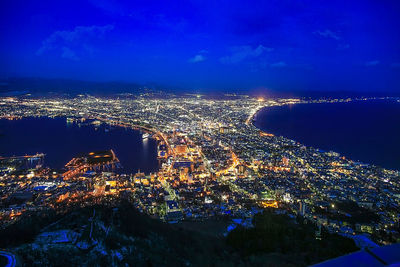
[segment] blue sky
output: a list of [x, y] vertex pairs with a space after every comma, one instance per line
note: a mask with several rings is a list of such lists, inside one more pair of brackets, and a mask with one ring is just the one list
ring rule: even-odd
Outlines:
[[196, 90], [239, 90], [263, 88], [288, 91], [301, 90], [395, 91], [400, 92], [400, 1], [340, 0], [336, 1], [284, 0], [268, 1], [115, 1], [111, 0], [73, 1], [1, 1], [0, 16], [0, 73], [1, 77], [20, 76], [75, 79], [97, 81], [125, 81], [141, 83], [149, 82]]

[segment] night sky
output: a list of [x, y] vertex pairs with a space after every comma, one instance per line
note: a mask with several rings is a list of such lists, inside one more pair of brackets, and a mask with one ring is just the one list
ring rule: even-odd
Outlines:
[[0, 5], [0, 77], [27, 77], [62, 78], [95, 81], [124, 81], [140, 83], [151, 82], [184, 88], [209, 90], [266, 88], [274, 90], [314, 90], [385, 91], [400, 92], [400, 1], [357, 0], [335, 1], [282, 0], [272, 1], [125, 1], [100, 0], [86, 1], [55, 1], [3, 0]]

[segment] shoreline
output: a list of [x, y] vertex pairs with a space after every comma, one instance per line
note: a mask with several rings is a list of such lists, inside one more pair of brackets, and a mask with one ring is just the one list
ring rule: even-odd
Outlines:
[[[134, 131], [138, 131], [140, 135], [143, 131], [144, 132], [152, 134], [146, 139], [153, 139], [157, 144], [161, 140], [154, 136], [159, 135], [157, 131], [140, 125], [131, 125], [120, 123], [111, 123], [103, 119], [95, 118], [84, 118], [87, 122], [82, 126], [87, 126], [93, 128], [91, 129], [95, 129], [100, 126], [104, 128], [108, 126], [113, 126], [117, 129]], [[13, 121], [18, 121], [26, 119], [40, 120], [41, 119], [49, 119], [51, 120], [58, 119], [65, 122], [65, 124], [68, 124], [68, 118], [72, 118], [65, 116], [22, 116], [17, 118], [13, 117], [12, 118], [8, 117], [0, 117], [0, 120], [9, 121], [13, 124]], [[123, 171], [124, 167], [123, 165], [121, 170], [122, 170], [121, 174], [131, 175], [137, 173], [133, 171]], [[4, 154], [4, 156], [0, 154], [0, 156], [5, 158], [14, 157], [25, 156], [25, 154], [7, 156], [9, 155]], [[52, 166], [46, 164], [44, 165], [48, 167], [54, 169], [61, 170], [66, 166], [60, 168]], [[155, 172], [159, 172], [160, 166], [159, 165], [156, 169], [149, 172], [143, 172], [147, 174]], [[74, 127], [78, 127], [78, 121], [83, 118], [73, 118], [77, 120], [72, 123], [76, 126]], [[93, 124], [95, 120], [101, 121], [101, 124]], [[158, 160], [157, 155], [157, 149], [158, 145], [156, 145], [156, 152], [155, 159]], [[139, 172], [142, 168], [137, 168]], [[75, 153], [79, 154], [79, 151]], [[67, 127], [67, 125], [64, 126]]]
[[[255, 117], [261, 112], [267, 108], [274, 107], [282, 107], [290, 105], [296, 105], [294, 104], [284, 104], [280, 105], [263, 106], [258, 109], [251, 115], [251, 119], [248, 125], [254, 127], [254, 129], [258, 130], [261, 134], [265, 134], [265, 136], [275, 136], [283, 138], [294, 141], [307, 147], [315, 149], [321, 152], [334, 152], [339, 154], [347, 158], [356, 163], [364, 164], [372, 166], [380, 167], [391, 170], [396, 171], [400, 171], [400, 167], [390, 166], [383, 166], [382, 163], [375, 163], [373, 159], [368, 160], [364, 159], [360, 159], [355, 156], [351, 156], [352, 153], [344, 152], [339, 152], [332, 146], [327, 149], [322, 149], [317, 147], [320, 145], [310, 145], [303, 141], [298, 141], [293, 138], [285, 136], [287, 135], [269, 133], [264, 129], [260, 128], [255, 125], [256, 120]], [[308, 103], [300, 102], [295, 104], [333, 104], [354, 103], [378, 101], [391, 101], [398, 102], [397, 98], [378, 98], [380, 99], [373, 98], [368, 99], [356, 99], [346, 102], [320, 102], [316, 103], [314, 102]], [[358, 150], [353, 150], [356, 152]]]

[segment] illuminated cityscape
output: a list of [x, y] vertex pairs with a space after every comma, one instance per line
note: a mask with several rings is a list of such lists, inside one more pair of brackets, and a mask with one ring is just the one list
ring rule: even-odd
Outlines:
[[[23, 172], [17, 176], [13, 174], [15, 169], [9, 159], [1, 159], [3, 164], [1, 182], [2, 202], [10, 204], [1, 211], [2, 222], [11, 222], [27, 210], [54, 208], [74, 202], [85, 203], [88, 198], [117, 197], [126, 197], [141, 211], [165, 221], [200, 220], [220, 215], [228, 215], [234, 218], [247, 218], [262, 208], [271, 207], [293, 215], [299, 214], [309, 221], [327, 228], [330, 232], [337, 233], [357, 239], [359, 233], [371, 233], [377, 243], [388, 244], [399, 238], [398, 228], [399, 218], [396, 208], [400, 201], [399, 171], [385, 169], [347, 159], [335, 152], [324, 152], [285, 138], [261, 131], [252, 124], [253, 116], [264, 107], [315, 102], [335, 102], [362, 101], [367, 99], [342, 99], [305, 101], [300, 99], [268, 99], [237, 96], [221, 100], [208, 99], [201, 96], [187, 96], [162, 99], [145, 96], [134, 98], [104, 98], [84, 95], [74, 98], [39, 99], [35, 98], [0, 98], [0, 117], [11, 120], [27, 117], [64, 117], [68, 123], [88, 122], [94, 125], [103, 124], [138, 129], [158, 140], [158, 158], [161, 166], [156, 173], [115, 174], [114, 167], [105, 168], [118, 162], [114, 152], [91, 152], [82, 158], [76, 158], [65, 164], [68, 171], [49, 173], [45, 165], [37, 164], [38, 168]], [[363, 215], [347, 212], [346, 201], [351, 201], [364, 210]]]

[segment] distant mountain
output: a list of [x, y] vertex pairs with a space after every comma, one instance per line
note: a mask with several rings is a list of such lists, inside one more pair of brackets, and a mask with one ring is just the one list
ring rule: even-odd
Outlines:
[[228, 94], [230, 98], [236, 95], [262, 96], [276, 98], [288, 98], [293, 97], [300, 98], [336, 98], [359, 97], [381, 97], [385, 96], [400, 97], [400, 92], [387, 91], [365, 92], [346, 90], [335, 91], [319, 90], [302, 90], [304, 91], [286, 89], [280, 90], [262, 87], [250, 89], [235, 89], [229, 88], [216, 90], [211, 88], [195, 89], [187, 89], [179, 87], [152, 83], [141, 84], [126, 82], [102, 82], [86, 81], [66, 79], [52, 79], [25, 77], [17, 77], [13, 78], [0, 78], [0, 96], [20, 96], [30, 94], [34, 96], [69, 96], [73, 97], [79, 94], [89, 94], [101, 96], [107, 96], [119, 94], [131, 94], [136, 95], [142, 93], [147, 93], [151, 96], [158, 96], [164, 97], [169, 94], [179, 95], [194, 94], [199, 94], [213, 98], [223, 98]]
[[71, 96], [87, 93], [100, 95], [122, 93], [129, 93], [136, 94], [145, 90], [147, 88], [135, 83], [113, 82], [97, 82], [61, 79], [24, 78], [8, 78], [0, 80], [0, 95], [6, 95], [15, 96], [27, 94], [31, 94], [40, 96], [43, 95], [58, 95], [67, 94]]

